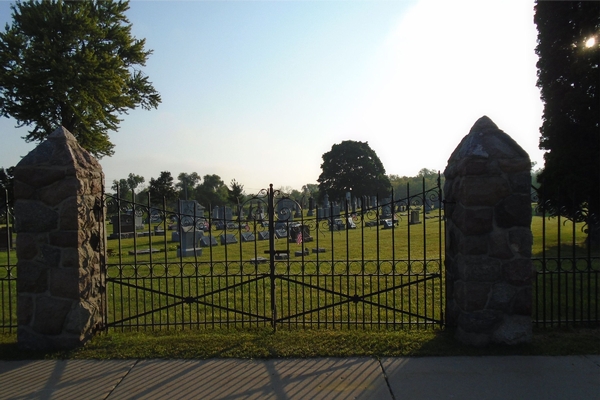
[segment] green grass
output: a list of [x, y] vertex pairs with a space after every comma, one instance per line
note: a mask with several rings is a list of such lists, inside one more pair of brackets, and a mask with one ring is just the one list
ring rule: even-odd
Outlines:
[[[387, 356], [415, 355], [468, 355], [470, 351], [457, 344], [448, 332], [413, 329], [392, 331], [354, 330], [331, 330], [331, 324], [320, 330], [280, 330], [274, 335], [262, 323], [246, 324], [243, 330], [234, 329], [241, 324], [232, 323], [229, 330], [218, 330], [227, 326], [216, 324], [216, 329], [201, 329], [213, 316], [225, 319], [239, 315], [228, 311], [182, 303], [169, 308], [170, 316], [149, 312], [155, 307], [164, 307], [178, 301], [175, 297], [194, 297], [203, 294], [211, 284], [232, 284], [268, 272], [268, 265], [249, 263], [256, 256], [269, 257], [263, 253], [268, 247], [268, 240], [207, 248], [198, 260], [193, 257], [181, 259], [176, 256], [176, 244], [157, 237], [122, 240], [120, 249], [117, 241], [108, 241], [108, 247], [115, 255], [108, 257], [108, 274], [113, 277], [126, 277], [124, 281], [157, 291], [171, 293], [170, 297], [119, 285], [109, 288], [109, 315], [115, 320], [142, 313], [147, 314], [131, 322], [151, 325], [173, 319], [186, 322], [184, 332], [172, 330], [118, 333], [111, 329], [109, 334], [96, 337], [85, 348], [67, 353], [42, 354], [35, 357], [57, 357], [108, 358], [147, 357], [190, 357], [194, 358], [221, 357], [304, 357], [362, 355]], [[309, 248], [324, 247], [328, 252], [295, 258], [293, 252], [302, 246], [279, 239], [276, 243], [277, 249], [288, 249], [292, 252], [291, 260], [277, 263], [278, 272], [306, 280], [309, 284], [332, 284], [341, 292], [351, 294], [358, 289], [354, 277], [367, 276], [362, 288], [367, 292], [378, 285], [384, 287], [399, 276], [391, 273], [393, 268], [382, 260], [393, 259], [401, 262], [394, 269], [399, 275], [407, 272], [409, 258], [418, 268], [420, 260], [439, 258], [440, 250], [438, 219], [433, 218], [411, 227], [410, 237], [406, 221], [392, 231], [375, 227], [347, 231], [311, 230], [314, 241], [303, 245]], [[533, 217], [533, 258], [540, 258], [545, 244], [545, 257], [567, 259], [556, 267], [558, 274], [544, 288], [553, 288], [554, 299], [543, 302], [538, 289], [534, 312], [559, 301], [568, 308], [563, 310], [553, 305], [553, 312], [560, 309], [561, 315], [584, 316], [598, 307], [598, 275], [592, 275], [600, 269], [597, 249], [591, 250], [592, 260], [589, 265], [577, 257], [586, 255], [585, 236], [580, 225], [547, 218], [545, 243], [542, 238], [542, 217]], [[536, 331], [534, 344], [513, 347], [524, 354], [598, 354], [599, 330], [560, 330]], [[268, 316], [271, 297], [261, 297], [269, 288], [253, 282], [257, 294], [251, 295], [250, 284], [212, 295], [210, 301], [229, 309], [242, 309], [241, 300], [252, 312]], [[340, 297], [292, 284], [280, 283], [276, 294], [280, 316], [296, 310], [295, 301], [287, 302], [292, 296], [305, 296], [307, 309], [338, 301]], [[363, 311], [348, 304], [330, 314], [314, 313], [301, 317], [301, 322], [311, 322], [321, 319], [357, 319]], [[5, 353], [19, 358], [14, 335], [0, 335], [1, 359]], [[130, 249], [160, 247], [161, 253], [142, 256], [129, 255]], [[414, 312], [416, 304], [405, 291], [394, 298]], [[395, 315], [376, 310], [375, 320], [398, 319]], [[494, 353], [512, 352], [513, 348], [491, 346]], [[6, 263], [6, 252], [0, 252], [0, 267]], [[434, 287], [421, 285], [420, 290], [430, 294]], [[124, 298], [128, 304], [123, 310], [110, 304], [121, 304]], [[16, 256], [11, 252], [11, 264], [16, 264]], [[0, 268], [0, 278], [5, 278], [6, 270]], [[351, 260], [374, 260], [365, 264]], [[316, 269], [327, 277], [316, 277]], [[591, 282], [591, 289], [581, 289]], [[568, 274], [582, 270], [583, 274]], [[158, 271], [157, 278], [149, 277]]]
[[[443, 239], [440, 235], [442, 226], [438, 214], [436, 218], [425, 219], [423, 224], [408, 226], [406, 216], [397, 228], [384, 230], [379, 226], [331, 232], [326, 221], [305, 220], [313, 240], [299, 245], [286, 239], [275, 239], [275, 249], [289, 251], [289, 259], [276, 262], [277, 285], [274, 293], [279, 315], [291, 324], [300, 323], [305, 326], [331, 327], [340, 321], [369, 321], [399, 323], [425, 322], [384, 307], [348, 303], [333, 307], [347, 300], [344, 296], [379, 294], [366, 299], [393, 308], [400, 308], [433, 320], [441, 320], [441, 296], [443, 280], [416, 283], [430, 273], [441, 275]], [[109, 320], [118, 322], [119, 326], [164, 324], [175, 326], [179, 322], [199, 327], [207, 324], [212, 326], [233, 321], [229, 326], [264, 326], [264, 318], [270, 318], [271, 295], [268, 264], [255, 264], [251, 259], [268, 256], [268, 240], [206, 247], [201, 256], [181, 258], [176, 255], [176, 243], [169, 243], [171, 231], [161, 236], [108, 241], [109, 256], [107, 265], [109, 305]], [[313, 253], [310, 249], [308, 255], [296, 257], [294, 252], [303, 248], [324, 248], [326, 253]], [[158, 248], [158, 253], [146, 255], [131, 255], [133, 249]], [[182, 304], [185, 297], [201, 300], [210, 304]], [[264, 228], [250, 224], [248, 231], [256, 233]], [[229, 231], [239, 239], [245, 229]], [[408, 285], [402, 290], [392, 288], [402, 284]], [[217, 240], [222, 231], [212, 231]], [[365, 223], [373, 220], [372, 216], [365, 216]], [[360, 227], [363, 222], [360, 217], [355, 222]]]
[[[419, 225], [407, 225], [406, 219], [393, 229], [383, 229], [379, 226], [330, 232], [326, 221], [304, 220], [305, 224], [309, 226], [312, 241], [301, 244], [289, 243], [287, 239], [275, 239], [275, 249], [280, 250], [289, 250], [291, 259], [302, 260], [355, 260], [364, 259], [368, 260], [385, 259], [421, 259], [440, 258], [440, 254], [443, 249], [443, 237], [440, 241], [440, 226], [439, 215], [431, 213], [432, 218]], [[225, 232], [236, 236], [238, 243], [224, 246], [220, 244], [220, 236], [224, 231], [211, 230], [219, 245], [204, 248], [201, 257], [185, 257], [181, 260], [177, 255], [178, 242], [170, 242], [172, 231], [156, 236], [133, 238], [107, 241], [108, 264], [153, 263], [187, 261], [248, 261], [257, 257], [269, 257], [265, 253], [269, 248], [269, 240], [257, 240], [242, 244], [240, 237], [247, 229], [233, 229]], [[318, 247], [325, 248], [326, 253], [310, 253], [303, 258], [294, 256], [294, 252], [306, 247], [310, 250]], [[157, 253], [146, 255], [135, 255], [129, 253], [135, 249], [150, 249], [157, 249]], [[256, 234], [267, 229], [255, 225], [251, 221], [248, 231]], [[356, 222], [357, 226], [361, 227], [361, 218], [357, 217]], [[371, 221], [365, 217], [365, 222]], [[153, 226], [148, 231], [153, 232]]]
[[179, 331], [131, 332], [102, 334], [95, 337], [83, 347], [69, 351], [39, 352], [18, 350], [15, 335], [0, 334], [0, 360], [36, 359], [113, 359], [168, 358], [202, 359], [213, 358], [243, 358], [248, 359], [370, 356], [375, 357], [391, 357], [517, 355], [567, 355], [600, 354], [600, 329], [590, 329], [534, 330], [533, 343], [510, 346], [494, 345], [483, 348], [462, 345], [453, 338], [452, 332], [436, 330], [370, 331], [297, 330], [272, 333], [269, 329], [255, 330], [200, 331], [196, 330]]

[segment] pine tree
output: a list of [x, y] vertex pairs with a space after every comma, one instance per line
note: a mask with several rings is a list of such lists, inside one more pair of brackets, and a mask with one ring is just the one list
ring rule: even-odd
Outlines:
[[544, 104], [543, 121], [541, 128], [540, 148], [546, 150], [544, 170], [538, 176], [542, 204], [550, 214], [561, 214], [578, 221], [586, 220], [590, 225], [590, 232], [598, 231], [598, 218], [600, 209], [600, 98], [599, 93], [600, 65], [600, 3], [583, 1], [537, 1], [534, 18], [538, 31], [538, 44], [535, 51], [539, 57], [537, 86], [541, 89], [541, 97]]

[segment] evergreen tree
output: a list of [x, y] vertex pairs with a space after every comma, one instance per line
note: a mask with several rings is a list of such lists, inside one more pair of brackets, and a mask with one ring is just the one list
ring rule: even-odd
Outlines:
[[[591, 213], [597, 216], [600, 209], [600, 98], [598, 93], [600, 80], [600, 48], [598, 35], [600, 31], [600, 3], [583, 1], [538, 1], [535, 8], [535, 21], [538, 31], [538, 44], [535, 51], [539, 57], [537, 86], [541, 89], [541, 97], [544, 104], [543, 121], [541, 128], [540, 148], [546, 150], [544, 170], [538, 175], [542, 204], [551, 215], [560, 213], [576, 220], [585, 220]], [[597, 220], [591, 228], [597, 231], [598, 225]]]
[[228, 190], [228, 199], [230, 203], [235, 205], [238, 204], [243, 203], [244, 199], [244, 186], [239, 183], [234, 179], [233, 178], [230, 184], [231, 188], [229, 189]]
[[27, 126], [32, 128], [24, 138], [28, 141], [41, 141], [62, 125], [77, 137], [80, 145], [98, 157], [112, 155], [114, 146], [108, 138], [109, 131], [116, 131], [121, 120], [119, 116], [139, 106], [145, 109], [156, 108], [161, 101], [160, 96], [138, 67], [144, 66], [151, 51], [144, 49], [145, 40], [132, 37], [131, 26], [125, 14], [129, 7], [128, 1], [73, 1], [54, 0], [50, 1], [18, 1], [11, 6], [13, 22], [0, 36], [0, 116], [16, 118], [19, 127]]

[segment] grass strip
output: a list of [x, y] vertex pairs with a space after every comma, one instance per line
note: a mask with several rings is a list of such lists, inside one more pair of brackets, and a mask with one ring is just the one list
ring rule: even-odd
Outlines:
[[417, 330], [395, 331], [343, 331], [321, 330], [281, 331], [275, 333], [264, 329], [251, 331], [187, 331], [115, 332], [98, 335], [81, 348], [69, 351], [38, 352], [19, 350], [16, 341], [16, 335], [0, 334], [0, 360], [45, 359], [191, 359], [226, 358], [258, 359], [281, 358], [349, 357], [353, 356], [388, 357], [522, 355], [567, 355], [600, 354], [600, 329], [567, 329], [535, 330], [533, 343], [513, 346], [496, 345], [480, 348], [463, 345], [456, 341], [450, 331]]

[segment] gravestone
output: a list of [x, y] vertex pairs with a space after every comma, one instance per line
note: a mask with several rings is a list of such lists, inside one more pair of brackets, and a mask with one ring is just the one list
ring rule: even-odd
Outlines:
[[339, 218], [340, 216], [341, 210], [340, 206], [336, 204], [332, 208], [332, 214], [331, 218]]
[[409, 220], [409, 224], [413, 225], [415, 224], [419, 224], [421, 223], [420, 218], [420, 212], [417, 210], [412, 210], [410, 211]]
[[216, 230], [223, 230], [226, 228], [226, 224], [221, 220], [213, 220], [213, 225]]
[[266, 219], [265, 213], [263, 208], [261, 203], [260, 205], [259, 203], [258, 209], [257, 207], [256, 217], [259, 222], [260, 222]]
[[251, 232], [242, 232], [241, 235], [241, 241], [244, 242], [251, 242], [256, 240], [255, 235]]
[[275, 238], [279, 239], [283, 238], [287, 238], [287, 231], [284, 229], [278, 229], [280, 230], [275, 230]]
[[391, 209], [391, 199], [389, 198], [385, 198], [382, 202], [382, 212], [381, 217], [385, 219], [386, 219], [390, 218], [392, 214]]
[[342, 219], [338, 218], [332, 221], [329, 226], [330, 231], [338, 231], [345, 230], [345, 225]]
[[[290, 230], [289, 241], [299, 243], [312, 241], [314, 239], [310, 235], [310, 227], [306, 225], [301, 225], [297, 224], [299, 225], [293, 226]], [[301, 234], [300, 238], [297, 237]]]
[[314, 214], [313, 209], [314, 211], [314, 201], [313, 197], [310, 197], [309, 200], [309, 209], [307, 213], [307, 216], [313, 216]]
[[239, 223], [231, 222], [227, 222], [226, 225], [226, 229], [231, 230], [235, 230], [241, 227]]
[[370, 208], [376, 208], [378, 207], [377, 196], [371, 196], [370, 201]]
[[285, 198], [278, 201], [276, 206], [276, 210], [277, 216], [280, 221], [293, 221], [294, 213], [296, 209], [296, 202], [287, 198]]
[[200, 247], [206, 247], [213, 246], [217, 246], [218, 244], [216, 237], [211, 235], [212, 236], [204, 236], [200, 238], [200, 242], [199, 243]]
[[294, 214], [294, 218], [300, 219], [301, 217], [302, 219], [302, 207], [301, 209], [300, 205], [296, 204], [296, 209]]
[[322, 203], [323, 209], [329, 209], [330, 205], [329, 200], [329, 198], [327, 194], [325, 194], [323, 198], [323, 205]]
[[216, 206], [213, 208], [212, 217], [213, 219], [225, 223], [233, 221], [233, 213], [231, 208], [226, 206], [218, 207], [220, 206]]
[[138, 229], [143, 229], [144, 227], [141, 216], [134, 216], [130, 214], [121, 214], [120, 216], [118, 215], [112, 216], [111, 219], [113, 230], [111, 237], [118, 237], [120, 233], [134, 233]]
[[231, 208], [226, 206], [225, 208], [224, 206], [224, 219], [227, 221], [233, 221], [233, 212]]
[[200, 222], [204, 223], [204, 208], [195, 200], [179, 200], [180, 218], [180, 227], [199, 226]]
[[317, 218], [320, 220], [329, 218], [330, 210], [329, 208], [317, 208]]
[[295, 251], [295, 255], [296, 257], [303, 256], [308, 256], [310, 253], [308, 249], [308, 248], [303, 249], [305, 250]]
[[225, 245], [238, 243], [236, 238], [235, 235], [231, 234], [222, 234], [221, 236], [220, 234], [220, 239], [221, 245]]
[[267, 231], [261, 231], [257, 232], [258, 236], [258, 240], [268, 240], [269, 238], [269, 232]]
[[180, 229], [181, 237], [180, 246], [177, 251], [177, 257], [202, 256], [202, 248], [200, 248], [200, 243], [201, 239], [204, 235], [204, 232], [200, 230], [196, 230], [194, 226], [185, 226]]

